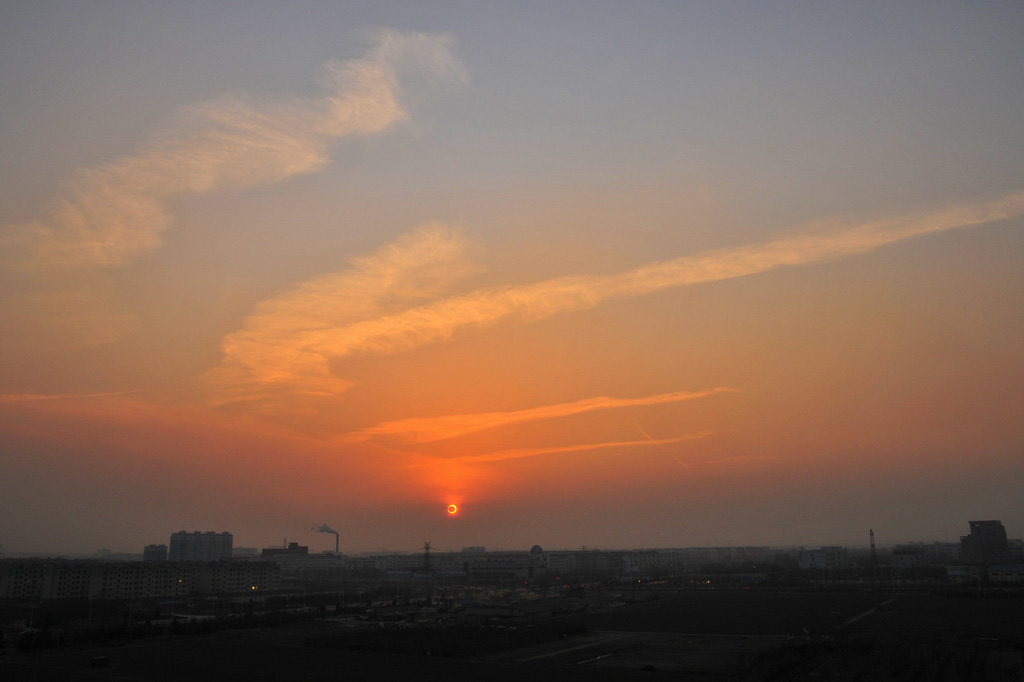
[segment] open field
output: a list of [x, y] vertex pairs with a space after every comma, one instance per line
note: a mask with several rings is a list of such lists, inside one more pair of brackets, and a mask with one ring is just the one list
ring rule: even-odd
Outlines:
[[[670, 675], [674, 679], [792, 680], [811, 673], [845, 674], [844, 679], [872, 679], [884, 673], [892, 679], [932, 679], [985, 680], [985, 665], [1005, 658], [1013, 671], [1017, 671], [1024, 633], [1020, 615], [1024, 600], [1013, 596], [992, 597], [874, 594], [710, 592], [681, 595], [567, 619], [586, 627], [586, 634], [484, 657], [445, 658], [419, 651], [397, 654], [309, 648], [302, 645], [310, 635], [327, 633], [337, 626], [327, 622], [301, 623], [274, 629], [224, 631], [201, 637], [148, 639], [121, 646], [50, 650], [34, 656], [9, 650], [0, 660], [0, 679], [45, 681], [115, 679], [160, 682], [184, 679], [201, 681], [239, 678], [258, 681], [344, 675], [349, 679], [488, 680], [628, 680], [639, 674]], [[92, 656], [109, 656], [110, 668], [89, 669]]]
[[[220, 682], [237, 679], [253, 682], [278, 682], [284, 680], [338, 679], [355, 680], [422, 680], [428, 682], [451, 682], [455, 680], [490, 680], [494, 682], [522, 680], [523, 667], [489, 661], [316, 649], [302, 646], [303, 638], [312, 631], [312, 626], [304, 624], [268, 631], [251, 630], [223, 631], [208, 636], [143, 642], [124, 646], [42, 653], [37, 656], [7, 656], [8, 660], [0, 662], [0, 678], [6, 682], [81, 682], [107, 679], [152, 682]], [[605, 680], [614, 681], [631, 679], [627, 671], [594, 672], [578, 666], [574, 668], [551, 665], [531, 666], [530, 678], [534, 680]], [[92, 656], [108, 656], [110, 668], [90, 669], [89, 662]]]
[[861, 621], [851, 624], [847, 629], [853, 635], [888, 636], [929, 636], [948, 635], [980, 639], [1015, 640], [1024, 640], [1024, 595], [989, 596], [979, 597], [968, 594], [960, 596], [946, 596], [909, 594], [899, 596], [889, 608]]
[[985, 669], [995, 659], [1009, 656], [1011, 679], [1020, 679], [1019, 653], [1024, 645], [1024, 621], [1020, 616], [1024, 600], [1015, 596], [979, 597], [967, 594], [961, 596], [803, 593], [789, 594], [699, 593], [578, 618], [592, 631], [614, 631], [632, 637], [627, 647], [620, 641], [586, 649], [587, 666], [644, 670], [725, 679], [798, 679], [803, 674], [840, 675], [842, 679], [872, 679], [887, 675], [892, 679], [986, 679]]
[[618, 630], [705, 634], [799, 636], [827, 631], [890, 597], [869, 593], [787, 593], [739, 591], [704, 591], [626, 606], [612, 611], [584, 615], [573, 619], [593, 630]]

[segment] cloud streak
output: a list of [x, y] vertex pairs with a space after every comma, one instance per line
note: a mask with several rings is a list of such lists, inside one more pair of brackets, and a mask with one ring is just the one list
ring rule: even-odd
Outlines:
[[536, 448], [513, 449], [489, 453], [451, 458], [455, 461], [466, 463], [480, 463], [495, 462], [551, 454], [557, 454], [613, 448], [655, 445], [664, 450], [663, 445], [693, 440], [698, 440], [711, 436], [715, 432], [706, 431], [695, 434], [665, 439], [648, 439], [636, 441], [626, 441], [582, 444]]
[[413, 442], [420, 443], [451, 439], [477, 432], [515, 424], [570, 416], [600, 410], [654, 405], [691, 400], [736, 390], [720, 387], [711, 390], [692, 392], [681, 391], [636, 398], [595, 397], [572, 402], [549, 405], [513, 411], [464, 414], [422, 418], [410, 418], [384, 422], [346, 435], [341, 439], [348, 442], [360, 442], [382, 436], [400, 436], [410, 438]]
[[560, 313], [593, 308], [607, 299], [638, 296], [669, 288], [713, 282], [761, 273], [781, 267], [825, 262], [867, 253], [889, 244], [922, 235], [989, 223], [1024, 213], [1024, 193], [1017, 193], [993, 202], [961, 206], [935, 212], [849, 226], [835, 226], [828, 231], [735, 248], [707, 251], [694, 255], [650, 264], [612, 276], [566, 276], [523, 286], [482, 289], [466, 295], [451, 297], [393, 315], [353, 323], [326, 333], [320, 351], [338, 358], [355, 352], [394, 353], [449, 339], [458, 328], [487, 325], [512, 316], [528, 323]]
[[116, 397], [136, 393], [136, 391], [120, 391], [116, 392], [91, 393], [87, 394], [36, 394], [32, 393], [12, 394], [0, 394], [0, 403], [32, 403], [42, 401], [54, 401]]
[[467, 256], [469, 243], [458, 231], [442, 223], [428, 223], [370, 255], [350, 259], [350, 269], [309, 280], [274, 298], [261, 302], [246, 320], [243, 328], [225, 337], [221, 343], [225, 357], [221, 366], [206, 374], [205, 381], [211, 402], [218, 404], [264, 395], [275, 387], [316, 396], [334, 395], [348, 388], [352, 383], [336, 376], [330, 371], [331, 354], [322, 352], [326, 338], [333, 330], [363, 319], [383, 315], [447, 293], [455, 283], [479, 271]]
[[[960, 205], [940, 210], [851, 225], [837, 222], [819, 226], [812, 232], [758, 244], [709, 251], [650, 264], [610, 276], [564, 276], [527, 285], [484, 288], [466, 294], [443, 297], [392, 312], [365, 302], [387, 295], [389, 284], [374, 294], [375, 279], [362, 276], [359, 265], [353, 271], [333, 274], [299, 285], [290, 292], [261, 305], [241, 330], [224, 338], [225, 367], [244, 370], [233, 374], [241, 393], [257, 393], [275, 382], [303, 392], [337, 393], [351, 385], [330, 372], [329, 361], [357, 353], [392, 354], [447, 340], [461, 329], [486, 326], [508, 318], [527, 323], [562, 313], [592, 308], [609, 299], [635, 297], [670, 288], [695, 285], [753, 275], [783, 267], [822, 263], [864, 254], [907, 239], [954, 229], [974, 227], [1024, 214], [1024, 191], [993, 201]], [[306, 314], [314, 300], [330, 306], [330, 314]], [[398, 281], [406, 277], [397, 260], [390, 272]], [[452, 236], [437, 239], [439, 253], [447, 253], [451, 247], [440, 245]], [[410, 267], [413, 280], [422, 264], [413, 259]], [[387, 249], [409, 249], [409, 239]], [[353, 278], [359, 280], [357, 297], [351, 296]], [[231, 377], [218, 370], [224, 385], [229, 385]]]

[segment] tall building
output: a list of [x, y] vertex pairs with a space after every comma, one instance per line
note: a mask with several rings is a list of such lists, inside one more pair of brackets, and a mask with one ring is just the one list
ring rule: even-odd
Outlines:
[[171, 534], [168, 555], [168, 561], [214, 561], [231, 558], [232, 552], [233, 537], [231, 533], [225, 532], [218, 533], [211, 531], [204, 532], [196, 531], [190, 533], [183, 530]]
[[969, 521], [970, 534], [966, 536], [961, 536], [961, 558], [964, 564], [971, 565], [991, 565], [1008, 564], [1010, 559], [1009, 543], [1005, 529], [1000, 520], [982, 520], [980, 521]]

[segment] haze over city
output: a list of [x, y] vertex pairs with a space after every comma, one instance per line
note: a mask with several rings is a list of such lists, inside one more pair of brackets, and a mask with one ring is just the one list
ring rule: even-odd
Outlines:
[[297, 2], [285, 5], [13, 2], [0, 7], [0, 85], [0, 542], [7, 553], [137, 551], [180, 530], [231, 531], [237, 546], [268, 547], [287, 538], [319, 550], [334, 549], [334, 537], [314, 530], [324, 522], [338, 530], [340, 551], [471, 547], [521, 549], [866, 544], [870, 527], [882, 543], [958, 539], [970, 519], [998, 519], [1020, 534], [1024, 387], [1024, 6], [1019, 3], [517, 3], [509, 4]]

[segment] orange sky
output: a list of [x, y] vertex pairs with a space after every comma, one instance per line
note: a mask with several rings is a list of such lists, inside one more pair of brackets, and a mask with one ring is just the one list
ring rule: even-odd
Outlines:
[[[18, 37], [11, 112], [0, 130], [12, 159], [3, 163], [0, 544], [8, 551], [121, 551], [163, 541], [176, 529], [232, 531], [236, 545], [264, 547], [285, 537], [325, 550], [332, 544], [310, 529], [326, 522], [340, 530], [342, 550], [865, 543], [868, 527], [884, 541], [957, 539], [969, 518], [1003, 518], [1012, 537], [1024, 533], [1019, 494], [1024, 440], [1024, 159], [1016, 114], [1022, 102], [1018, 10], [985, 6], [938, 14], [922, 24], [891, 16], [887, 63], [858, 48], [858, 38], [880, 40], [874, 11], [848, 9], [852, 35], [839, 36], [823, 14], [733, 17], [687, 4], [626, 17], [616, 37], [612, 26], [567, 9], [546, 22], [514, 10], [507, 24], [479, 9], [457, 17], [439, 6], [420, 26], [341, 35], [313, 11], [265, 49], [288, 55], [286, 35], [299, 24], [311, 31], [307, 45], [269, 72], [249, 33], [201, 32], [195, 40], [211, 65], [206, 82], [191, 75], [189, 49], [158, 28], [188, 18], [176, 10], [139, 10], [139, 28], [87, 21], [75, 39], [37, 65], [36, 46]], [[45, 16], [23, 7], [2, 23], [57, 42], [75, 23], [72, 9]], [[387, 24], [370, 10], [346, 10], [365, 27]], [[152, 40], [153, 56], [104, 36]], [[759, 40], [737, 43], [734, 30], [745, 25]], [[273, 10], [260, 10], [257, 23], [276, 26]]]

